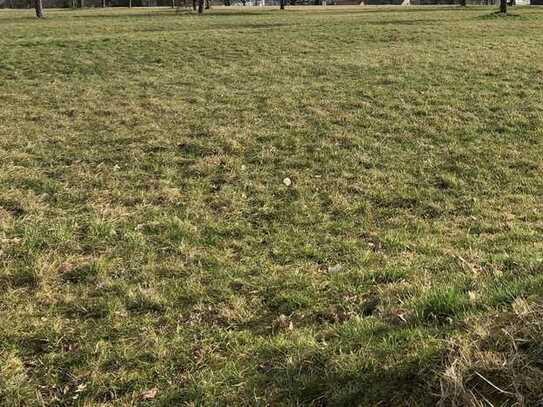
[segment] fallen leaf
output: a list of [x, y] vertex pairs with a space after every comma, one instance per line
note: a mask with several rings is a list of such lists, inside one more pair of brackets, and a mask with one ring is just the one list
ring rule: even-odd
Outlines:
[[87, 386], [88, 385], [87, 384], [83, 384], [83, 383], [78, 385], [75, 391], [77, 392], [75, 393], [78, 393], [83, 392], [86, 388]]
[[392, 311], [392, 316], [398, 320], [402, 323], [406, 323], [407, 321], [408, 312], [405, 310], [400, 309], [396, 309]]
[[293, 330], [293, 324], [291, 320], [285, 315], [281, 314], [274, 322], [274, 326], [279, 329], [282, 329]]
[[59, 267], [59, 273], [68, 273], [74, 270], [75, 266], [72, 263], [68, 262], [63, 262]]
[[149, 400], [153, 399], [157, 396], [158, 392], [158, 390], [156, 387], [146, 391], [142, 394], [142, 399], [145, 400]]

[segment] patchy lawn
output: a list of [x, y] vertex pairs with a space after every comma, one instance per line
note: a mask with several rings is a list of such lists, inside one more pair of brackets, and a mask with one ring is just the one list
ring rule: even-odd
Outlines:
[[53, 11], [42, 21], [32, 18], [32, 11], [0, 11], [0, 403], [4, 405], [67, 404], [247, 405], [284, 404], [345, 405], [428, 405], [485, 399], [509, 405], [524, 397], [528, 405], [539, 397], [540, 359], [542, 353], [539, 298], [543, 292], [543, 53], [543, 8], [515, 8], [513, 17], [494, 17], [492, 8], [327, 8], [289, 9], [216, 9], [203, 16], [168, 9]]

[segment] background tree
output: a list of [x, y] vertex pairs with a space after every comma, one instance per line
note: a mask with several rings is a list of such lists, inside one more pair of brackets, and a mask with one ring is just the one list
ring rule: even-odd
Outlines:
[[198, 14], [203, 14], [204, 6], [204, 0], [198, 0]]
[[285, 9], [285, 0], [280, 0], [280, 9], [283, 10]]
[[42, 0], [33, 0], [35, 1], [35, 5], [36, 15], [38, 18], [42, 18], [46, 15], [44, 13]]
[[507, 0], [500, 0], [500, 13], [506, 14], [507, 12]]

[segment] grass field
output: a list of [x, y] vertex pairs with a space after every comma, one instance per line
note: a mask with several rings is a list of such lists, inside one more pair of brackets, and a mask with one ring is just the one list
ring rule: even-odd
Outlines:
[[492, 8], [325, 8], [289, 9], [216, 9], [202, 17], [169, 9], [49, 11], [47, 20], [35, 20], [31, 11], [0, 11], [0, 405], [7, 405], [403, 405], [489, 405], [533, 405], [543, 397], [541, 297], [543, 293], [543, 8], [515, 8], [513, 17], [496, 17]]

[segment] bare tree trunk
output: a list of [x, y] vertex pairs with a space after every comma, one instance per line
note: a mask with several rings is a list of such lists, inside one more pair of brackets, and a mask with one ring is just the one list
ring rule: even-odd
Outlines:
[[204, 0], [205, 8], [207, 10], [211, 8], [210, 0]]
[[280, 10], [284, 10], [285, 8], [285, 0], [280, 0]]
[[35, 2], [36, 17], [41, 18], [42, 18], [46, 15], [44, 13], [42, 0], [34, 0]]
[[131, 8], [132, 8], [132, 0], [129, 0], [129, 2], [128, 7]]
[[500, 12], [504, 14], [508, 13], [507, 12], [507, 0], [500, 0]]
[[102, 0], [102, 8], [105, 8], [106, 6], [106, 0]]
[[204, 6], [204, 0], [198, 0], [198, 14], [203, 14]]
[[196, 0], [192, 0], [192, 6], [194, 11], [196, 11], [197, 7], [196, 5], [196, 3], [197, 5]]
[[460, 0], [459, 4], [461, 5], [459, 6], [466, 7], [466, 0]]

